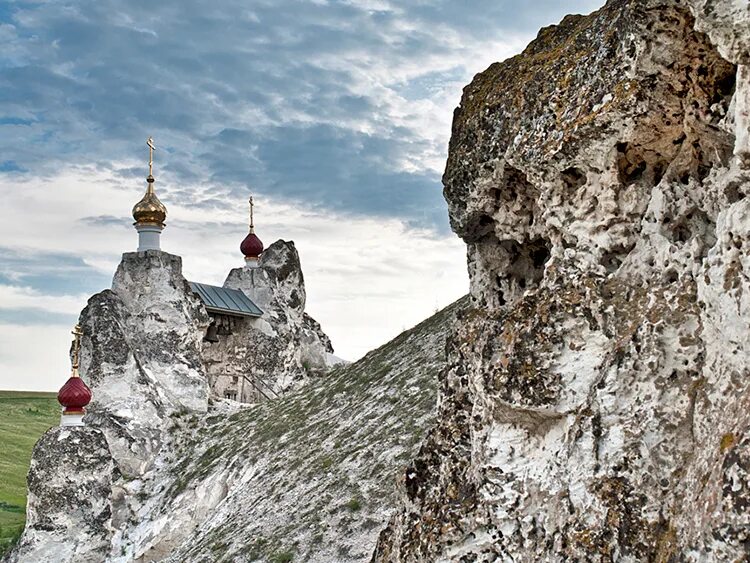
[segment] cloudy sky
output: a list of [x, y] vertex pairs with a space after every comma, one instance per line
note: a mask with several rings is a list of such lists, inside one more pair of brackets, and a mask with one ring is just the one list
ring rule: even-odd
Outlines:
[[69, 331], [89, 295], [109, 286], [121, 253], [136, 248], [130, 210], [145, 188], [148, 135], [155, 138], [157, 191], [170, 212], [161, 247], [182, 256], [187, 278], [221, 285], [229, 269], [243, 263], [237, 247], [246, 233], [246, 198], [255, 193], [257, 233], [267, 245], [279, 238], [294, 240], [300, 251], [308, 292], [308, 310], [331, 336], [338, 355], [354, 360], [468, 291], [464, 246], [450, 231], [440, 185], [452, 115], [462, 88], [476, 72], [521, 50], [542, 26], [559, 21], [568, 12], [586, 13], [599, 6], [599, 0], [475, 0], [226, 0], [211, 3], [194, 0], [82, 0], [71, 2], [37, 0], [0, 3], [0, 389], [55, 389], [67, 378]]

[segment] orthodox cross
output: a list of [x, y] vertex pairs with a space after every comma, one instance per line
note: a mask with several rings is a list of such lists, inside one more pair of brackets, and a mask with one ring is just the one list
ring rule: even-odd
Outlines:
[[84, 333], [80, 325], [76, 324], [72, 332], [74, 336], [73, 344], [72, 349], [72, 367], [75, 372], [79, 367], [79, 359], [80, 354], [81, 338]]
[[147, 141], [147, 145], [149, 148], [149, 176], [152, 176], [153, 168], [153, 151], [155, 150], [155, 146], [154, 146], [152, 137], [149, 137]]
[[249, 202], [250, 226], [249, 224], [251, 231], [254, 227], [253, 222], [253, 210], [254, 204], [252, 195], [251, 197], [250, 195]]

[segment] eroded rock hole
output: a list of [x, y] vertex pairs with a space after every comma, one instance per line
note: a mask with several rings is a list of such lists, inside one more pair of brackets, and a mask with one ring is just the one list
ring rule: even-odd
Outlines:
[[628, 185], [636, 183], [643, 183], [653, 186], [660, 182], [668, 168], [670, 159], [659, 152], [626, 142], [619, 142], [615, 147], [617, 152], [616, 163], [619, 182], [623, 185]]
[[647, 169], [647, 165], [641, 154], [628, 143], [621, 142], [616, 144], [618, 178], [621, 184], [630, 184], [639, 180]]
[[519, 195], [526, 196], [533, 194], [534, 198], [535, 198], [537, 190], [528, 180], [527, 176], [522, 171], [512, 167], [506, 167], [504, 174], [505, 188], [503, 191], [505, 197], [510, 200], [516, 199]]
[[500, 307], [506, 304], [505, 296], [503, 290], [503, 283], [504, 281], [502, 277], [496, 274], [495, 278], [496, 290], [497, 303]]
[[679, 279], [679, 275], [676, 270], [672, 269], [668, 269], [665, 273], [663, 278], [665, 283], [669, 284], [673, 284], [677, 282]]
[[606, 270], [610, 274], [616, 272], [620, 267], [629, 253], [631, 252], [635, 245], [634, 243], [628, 246], [624, 245], [618, 245], [607, 251], [603, 254], [600, 263]]
[[511, 284], [522, 290], [538, 284], [543, 277], [545, 266], [551, 255], [551, 243], [543, 238], [538, 238], [520, 245], [517, 241], [505, 241], [500, 243], [509, 255], [510, 261], [507, 277]]
[[478, 224], [480, 228], [485, 228], [492, 225], [494, 221], [491, 216], [486, 215], [482, 215], [479, 219], [479, 223]]
[[537, 190], [528, 180], [526, 175], [521, 171], [510, 166], [506, 166], [503, 172], [502, 186], [491, 188], [488, 194], [498, 208], [505, 203], [511, 203], [520, 198], [530, 198], [535, 199], [537, 194]]
[[685, 224], [678, 224], [673, 230], [673, 238], [675, 242], [680, 243], [685, 243], [690, 239], [691, 233], [689, 229]]
[[539, 269], [543, 269], [545, 264], [549, 260], [550, 256], [550, 250], [547, 244], [543, 244], [543, 245], [537, 248], [532, 250], [530, 254], [535, 268]]
[[586, 183], [586, 174], [578, 168], [571, 167], [564, 170], [561, 174], [562, 180], [567, 190], [571, 193], [575, 192]]
[[716, 80], [715, 85], [714, 95], [711, 101], [712, 104], [721, 103], [728, 105], [728, 101], [734, 94], [736, 86], [736, 69], [733, 67], [731, 72], [726, 73], [725, 75]]
[[670, 241], [678, 246], [682, 246], [697, 237], [702, 244], [702, 251], [699, 256], [705, 256], [709, 248], [714, 245], [716, 241], [715, 228], [715, 222], [701, 209], [696, 208], [683, 215], [674, 220], [669, 220], [668, 216], [663, 219], [664, 230], [664, 234]]
[[667, 167], [667, 164], [663, 162], [658, 162], [654, 164], [653, 171], [653, 184], [658, 185], [663, 177]]
[[726, 186], [724, 190], [724, 194], [728, 202], [728, 203], [732, 204], [742, 200], [745, 198], [745, 193], [742, 191], [740, 182], [731, 182]]
[[468, 243], [479, 241], [488, 235], [492, 233], [495, 221], [490, 215], [484, 214], [476, 215], [471, 218], [471, 222], [467, 226], [464, 238]]

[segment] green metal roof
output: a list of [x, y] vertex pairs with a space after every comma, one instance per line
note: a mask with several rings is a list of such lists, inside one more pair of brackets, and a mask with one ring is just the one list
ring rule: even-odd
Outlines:
[[263, 312], [246, 294], [239, 290], [226, 288], [195, 282], [189, 282], [191, 288], [198, 296], [204, 304], [208, 312], [222, 313], [228, 315], [252, 317], [258, 317], [262, 316]]

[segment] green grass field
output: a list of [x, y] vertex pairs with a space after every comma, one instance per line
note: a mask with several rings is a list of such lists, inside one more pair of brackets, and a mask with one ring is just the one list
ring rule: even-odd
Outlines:
[[38, 438], [50, 427], [59, 423], [60, 409], [55, 393], [44, 393], [5, 391], [0, 391], [0, 470], [0, 555], [2, 555], [18, 536], [22, 530], [25, 518], [26, 494], [26, 479], [33, 447]]

